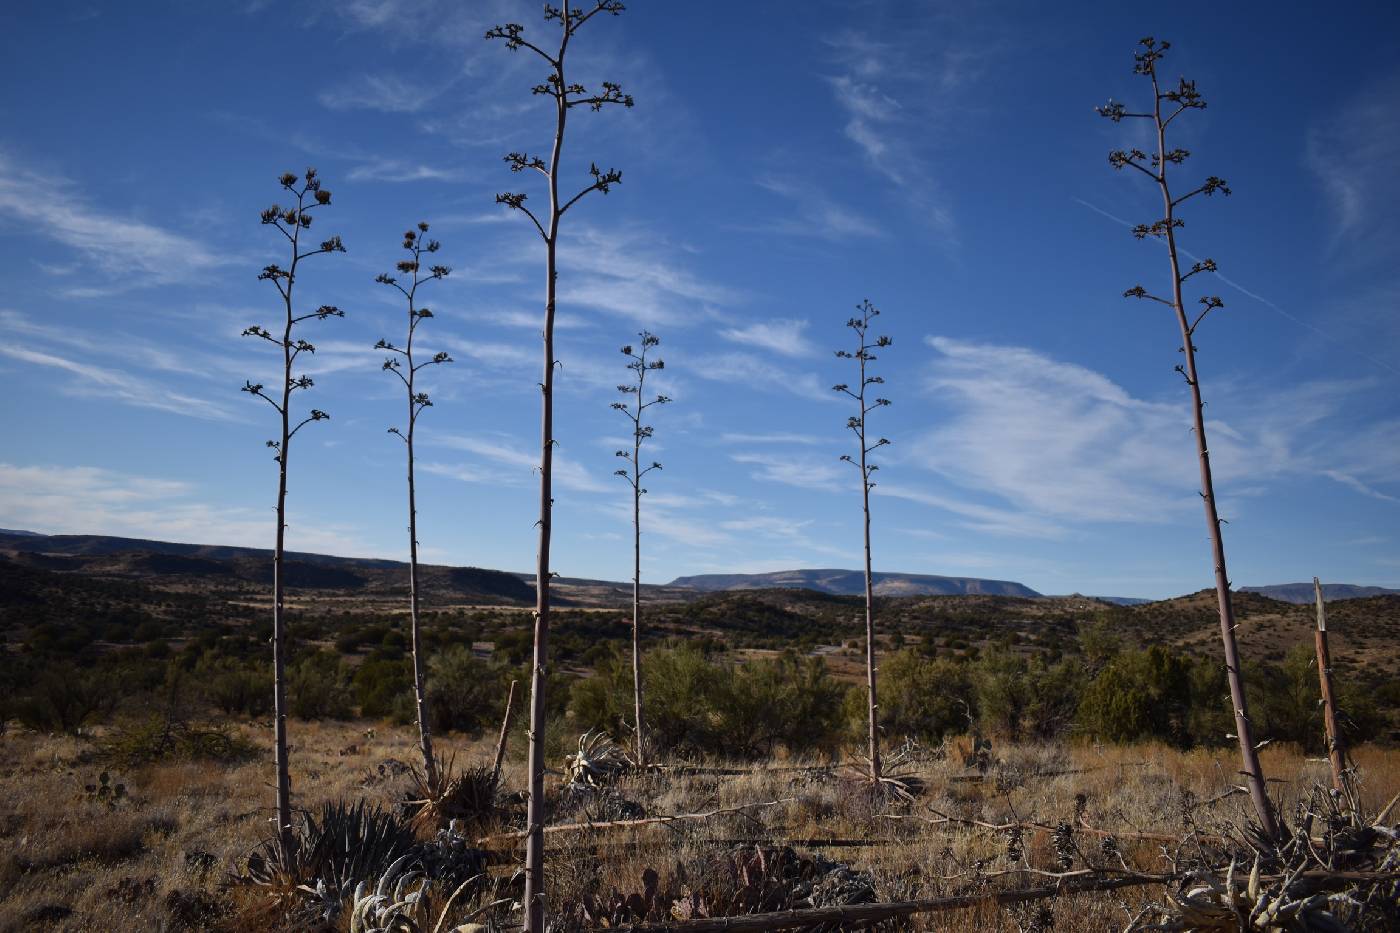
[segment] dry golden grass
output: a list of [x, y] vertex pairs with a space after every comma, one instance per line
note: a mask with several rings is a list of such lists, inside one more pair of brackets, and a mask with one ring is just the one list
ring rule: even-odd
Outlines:
[[[586, 892], [640, 892], [643, 872], [654, 868], [666, 889], [683, 875], [694, 885], [727, 848], [722, 840], [763, 840], [780, 846], [790, 840], [841, 838], [884, 841], [866, 847], [799, 848], [867, 872], [881, 901], [932, 896], [964, 887], [958, 876], [979, 859], [992, 871], [1010, 867], [1006, 834], [968, 826], [929, 824], [936, 813], [989, 823], [1075, 821], [1078, 811], [1089, 825], [1117, 832], [1184, 833], [1183, 801], [1196, 803], [1191, 813], [1200, 832], [1211, 833], [1248, 821], [1247, 797], [1233, 796], [1202, 806], [1228, 789], [1236, 766], [1226, 750], [1182, 752], [1162, 746], [1060, 746], [999, 747], [985, 781], [968, 780], [958, 754], [923, 758], [913, 766], [927, 789], [911, 808], [879, 802], [851, 775], [795, 771], [787, 760], [740, 775], [633, 774], [600, 796], [560, 811], [558, 820], [615, 818], [618, 797], [633, 803], [648, 815], [688, 813], [774, 801], [780, 804], [667, 825], [551, 836], [551, 902], [557, 905]], [[84, 791], [102, 771], [87, 740], [12, 732], [0, 738], [0, 852], [0, 931], [29, 930], [259, 929], [246, 909], [257, 895], [228, 891], [228, 875], [267, 832], [271, 769], [264, 761], [228, 766], [206, 763], [158, 764], [111, 776], [127, 786], [127, 797], [110, 804]], [[365, 799], [392, 807], [409, 785], [386, 761], [415, 762], [412, 728], [297, 722], [291, 727], [296, 805], [310, 809], [332, 799]], [[1102, 930], [1126, 924], [1124, 909], [1160, 896], [1160, 888], [1060, 897], [1052, 906], [1058, 930]], [[1263, 762], [1285, 811], [1327, 773], [1325, 763], [1305, 759], [1294, 747], [1269, 747]], [[1374, 811], [1400, 790], [1400, 750], [1364, 746], [1356, 751], [1363, 803]], [[1030, 908], [1000, 911], [985, 907], [937, 917], [939, 930], [1015, 929]], [[445, 757], [455, 752], [458, 767], [489, 764], [493, 741], [471, 742], [445, 737], [438, 744]], [[1123, 841], [1120, 846], [1130, 864], [1149, 871], [1163, 869], [1159, 843]], [[1048, 831], [1027, 832], [1022, 842], [1029, 864], [1053, 869], [1055, 855]], [[508, 792], [524, 785], [521, 763], [508, 760], [503, 783]], [[244, 728], [246, 737], [265, 748], [267, 730]], [[1084, 850], [1097, 848], [1097, 838], [1075, 837]], [[933, 919], [914, 920], [914, 927], [933, 927]]]

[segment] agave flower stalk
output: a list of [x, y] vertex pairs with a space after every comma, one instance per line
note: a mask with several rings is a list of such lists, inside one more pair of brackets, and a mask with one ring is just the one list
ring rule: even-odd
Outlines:
[[592, 191], [606, 194], [621, 181], [621, 171], [590, 165], [591, 182], [571, 196], [560, 196], [560, 174], [569, 113], [581, 106], [596, 112], [615, 105], [631, 108], [634, 100], [615, 83], [605, 81], [593, 92], [568, 78], [567, 57], [572, 41], [582, 27], [599, 14], [620, 15], [625, 5], [617, 0], [593, 0], [580, 8], [565, 0], [560, 7], [545, 5], [543, 18], [557, 29], [557, 46], [547, 42], [552, 52], [530, 40], [521, 24], [505, 23], [487, 31], [487, 40], [502, 40], [510, 51], [526, 50], [547, 66], [545, 80], [531, 91], [552, 99], [555, 130], [548, 160], [522, 152], [508, 153], [504, 158], [512, 172], [537, 172], [546, 180], [548, 202], [539, 214], [527, 205], [525, 192], [498, 193], [496, 201], [527, 216], [545, 246], [545, 289], [541, 391], [541, 446], [535, 616], [529, 715], [527, 837], [525, 869], [524, 927], [527, 933], [544, 933], [546, 925], [544, 894], [544, 827], [546, 819], [544, 792], [544, 750], [550, 602], [554, 427], [553, 404], [556, 359], [554, 335], [558, 275], [557, 256], [561, 219]]
[[871, 537], [870, 491], [877, 485], [871, 477], [880, 468], [869, 460], [869, 454], [891, 442], [882, 436], [872, 444], [867, 439], [867, 420], [870, 413], [891, 403], [887, 398], [868, 398], [871, 387], [883, 384], [883, 377], [868, 374], [869, 365], [878, 358], [872, 351], [892, 345], [888, 336], [870, 337], [870, 327], [880, 312], [868, 299], [857, 306], [859, 315], [846, 321], [857, 337], [856, 351], [836, 350], [837, 358], [856, 360], [859, 378], [853, 390], [849, 384], [838, 384], [832, 388], [856, 402], [857, 414], [849, 417], [845, 426], [855, 434], [858, 452], [856, 456], [842, 455], [840, 459], [857, 467], [860, 473], [862, 500], [867, 685], [868, 753], [871, 781], [878, 786], [882, 780], [882, 773], [878, 729], [878, 704]]
[[644, 396], [647, 373], [664, 369], [664, 360], [648, 358], [648, 353], [660, 344], [659, 338], [647, 331], [642, 331], [638, 346], [627, 345], [621, 351], [629, 360], [627, 367], [634, 375], [635, 381], [617, 387], [629, 400], [614, 402], [611, 407], [628, 418], [632, 429], [632, 450], [617, 450], [616, 456], [626, 461], [629, 466], [615, 470], [615, 474], [625, 479], [631, 489], [633, 534], [632, 655], [632, 668], [634, 687], [635, 741], [636, 764], [640, 767], [646, 766], [646, 749], [640, 640], [641, 608], [640, 584], [641, 576], [641, 498], [648, 490], [640, 484], [648, 473], [662, 469], [661, 463], [654, 461], [643, 468], [640, 455], [643, 443], [653, 436], [653, 427], [643, 423], [646, 409], [672, 401], [664, 394], [648, 399]]
[[387, 430], [401, 439], [406, 449], [409, 549], [409, 603], [415, 713], [427, 787], [437, 790], [441, 788], [427, 712], [424, 671], [424, 652], [421, 638], [415, 464], [415, 435], [418, 419], [424, 410], [433, 405], [430, 395], [419, 388], [418, 375], [421, 370], [451, 362], [449, 354], [440, 351], [425, 359], [415, 355], [415, 340], [420, 324], [434, 315], [431, 310], [418, 304], [418, 290], [425, 283], [442, 279], [450, 274], [450, 268], [440, 264], [425, 265], [424, 255], [430, 257], [440, 250], [440, 242], [425, 237], [430, 226], [422, 222], [404, 233], [402, 247], [410, 255], [396, 264], [397, 273], [406, 277], [404, 282], [389, 274], [380, 274], [375, 281], [399, 290], [406, 302], [408, 317], [405, 341], [401, 348], [382, 338], [374, 347], [388, 354], [381, 368], [400, 379], [406, 394], [406, 428], [392, 427]]
[[302, 178], [288, 171], [279, 178], [282, 189], [296, 199], [295, 205], [274, 204], [261, 212], [261, 223], [277, 230], [286, 240], [290, 260], [286, 268], [270, 263], [257, 277], [276, 287], [284, 310], [279, 334], [258, 325], [247, 327], [242, 335], [259, 338], [280, 349], [282, 360], [280, 384], [269, 393], [263, 384], [247, 381], [242, 390], [267, 402], [277, 413], [281, 431], [277, 438], [266, 441], [278, 465], [273, 593], [274, 745], [276, 777], [276, 838], [287, 860], [293, 847], [291, 795], [287, 743], [285, 587], [284, 564], [289, 461], [293, 439], [305, 425], [330, 418], [325, 412], [314, 408], [296, 423], [291, 410], [293, 393], [311, 389], [314, 383], [308, 375], [293, 375], [299, 358], [315, 353], [315, 345], [295, 335], [302, 322], [344, 316], [340, 308], [324, 304], [314, 311], [297, 314], [293, 297], [301, 263], [314, 256], [345, 251], [339, 236], [333, 236], [316, 246], [303, 243], [302, 237], [312, 224], [314, 212], [331, 204], [331, 192], [323, 187], [315, 169], [309, 167]]
[[1111, 151], [1108, 162], [1117, 170], [1130, 168], [1150, 179], [1159, 190], [1163, 204], [1163, 217], [1134, 227], [1134, 236], [1164, 243], [1172, 279], [1167, 296], [1154, 295], [1139, 283], [1126, 291], [1123, 296], [1149, 301], [1169, 308], [1179, 327], [1183, 362], [1174, 367], [1188, 385], [1199, 472], [1200, 492], [1211, 543], [1221, 637], [1243, 774], [1263, 834], [1271, 840], [1279, 837], [1279, 825], [1267, 788], [1254, 737], [1241, 666], [1222, 530], [1212, 475], [1195, 338], [1196, 332], [1209, 314], [1225, 305], [1218, 296], [1208, 295], [1198, 299], [1199, 310], [1188, 311], [1183, 294], [1186, 283], [1199, 274], [1218, 272], [1214, 259], [1196, 260], [1189, 270], [1183, 271], [1177, 233], [1184, 225], [1177, 208], [1196, 196], [1230, 195], [1231, 191], [1224, 179], [1212, 175], [1185, 194], [1173, 195], [1168, 166], [1179, 166], [1191, 156], [1189, 150], [1167, 147], [1167, 127], [1188, 111], [1204, 109], [1207, 104], [1193, 82], [1182, 77], [1175, 87], [1161, 85], [1157, 66], [1171, 45], [1148, 36], [1140, 41], [1140, 50], [1135, 56], [1135, 73], [1148, 79], [1152, 89], [1152, 107], [1146, 112], [1130, 112], [1124, 104], [1112, 101], [1096, 110], [1115, 124], [1125, 119], [1148, 120], [1156, 146], [1151, 156], [1137, 148]]

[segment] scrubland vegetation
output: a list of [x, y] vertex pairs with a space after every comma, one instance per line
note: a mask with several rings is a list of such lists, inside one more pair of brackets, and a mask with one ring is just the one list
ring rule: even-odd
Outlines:
[[[1151, 832], [1191, 843], [1192, 833], [1247, 840], [1248, 808], [1235, 786], [1223, 676], [1209, 651], [1210, 611], [1205, 595], [1127, 609], [1086, 600], [955, 597], [881, 599], [880, 725], [888, 775], [917, 794], [912, 801], [871, 797], [856, 750], [867, 742], [863, 598], [765, 590], [648, 604], [643, 668], [652, 754], [660, 765], [694, 772], [614, 768], [601, 753], [593, 784], [548, 776], [549, 824], [645, 818], [779, 802], [699, 820], [550, 834], [550, 901], [569, 928], [599, 927], [603, 918], [672, 918], [685, 886], [715, 913], [926, 898], [1042, 885], [1042, 876], [996, 874], [1016, 867], [1059, 872], [1054, 829], [1077, 826], [1073, 867], [1121, 867], [1089, 829], [1110, 833], [1133, 871], [1171, 873]], [[0, 929], [220, 928], [314, 930], [309, 893], [270, 909], [269, 886], [239, 881], [270, 826], [268, 617], [223, 576], [134, 578], [26, 568], [7, 562], [4, 770], [8, 859]], [[489, 882], [460, 895], [444, 928], [503, 898], [473, 922], [514, 923], [520, 852], [484, 837], [523, 829], [524, 718], [514, 718], [500, 783], [481, 793], [488, 803], [456, 806], [457, 838], [409, 826], [420, 792], [407, 614], [392, 612], [398, 594], [324, 589], [304, 591], [289, 615], [289, 757], [295, 805], [320, 821], [325, 804], [380, 806], [440, 874], [423, 907], [439, 913], [453, 885], [483, 870]], [[510, 681], [523, 681], [530, 650], [529, 612], [509, 605], [423, 612], [427, 700], [441, 759], [455, 777], [490, 768]], [[1249, 596], [1241, 606], [1248, 681], [1272, 792], [1286, 817], [1327, 778], [1316, 670], [1309, 663], [1306, 609]], [[555, 671], [545, 757], [560, 772], [585, 731], [602, 730], [628, 745], [633, 699], [629, 587], [613, 604], [555, 610]], [[1396, 599], [1383, 597], [1333, 604], [1342, 654], [1336, 677], [1361, 805], [1374, 813], [1396, 792], [1397, 754], [1387, 745], [1398, 703], [1385, 658], [1394, 656]], [[1117, 929], [1159, 896], [1150, 888], [1063, 894], [1047, 902], [1058, 929]], [[1033, 929], [1038, 907], [989, 904], [906, 921], [914, 927]], [[640, 915], [618, 906], [633, 894], [646, 901], [648, 868], [659, 878], [650, 905]], [[353, 889], [326, 925], [349, 930]], [[394, 859], [358, 868], [373, 884]], [[1010, 823], [1027, 823], [1014, 846]]]
[[[622, 172], [590, 164], [580, 186], [560, 188], [569, 113], [634, 104], [614, 82], [590, 90], [567, 77], [564, 55], [586, 22], [623, 12], [615, 0], [544, 8], [549, 40], [510, 22], [485, 35], [542, 66], [555, 119], [548, 157], [509, 152], [508, 170], [545, 180], [544, 207], [507, 191], [496, 202], [527, 217], [544, 244], [539, 514], [534, 584], [493, 571], [419, 567], [413, 457], [416, 419], [432, 402], [413, 380], [418, 369], [451, 361], [445, 353], [414, 360], [419, 285], [446, 276], [424, 221], [404, 234], [400, 278], [379, 276], [408, 300], [404, 345], [377, 344], [406, 390], [406, 421], [390, 430], [407, 444], [409, 541], [406, 579], [292, 559], [285, 524], [292, 438], [329, 414], [291, 410], [313, 383], [294, 364], [316, 350], [297, 325], [343, 316], [337, 307], [293, 300], [300, 261], [345, 250], [338, 235], [308, 247], [300, 237], [332, 199], [314, 169], [280, 176], [285, 200], [260, 214], [290, 245], [286, 264], [262, 269], [279, 296], [277, 327], [244, 332], [281, 350], [281, 383], [243, 387], [276, 411], [276, 522], [270, 574], [228, 561], [140, 553], [105, 573], [63, 555], [16, 551], [4, 557], [0, 716], [4, 743], [0, 929], [347, 930], [351, 933], [500, 929], [750, 930], [869, 927], [1047, 930], [1384, 930], [1400, 926], [1400, 753], [1395, 752], [1397, 600], [1354, 600], [1335, 644], [1336, 703], [1324, 709], [1307, 610], [1232, 593], [1212, 482], [1194, 336], [1221, 299], [1208, 295], [1188, 314], [1182, 284], [1217, 267], [1209, 258], [1183, 272], [1176, 247], [1180, 203], [1231, 190], [1215, 175], [1175, 196], [1166, 179], [1191, 153], [1166, 147], [1166, 124], [1205, 105], [1192, 82], [1159, 86], [1156, 67], [1169, 45], [1143, 39], [1134, 70], [1151, 81], [1152, 105], [1142, 113], [1110, 101], [1103, 117], [1152, 121], [1156, 151], [1115, 150], [1109, 164], [1149, 175], [1161, 191], [1166, 215], [1132, 230], [1167, 245], [1169, 298], [1134, 285], [1124, 295], [1166, 305], [1178, 319], [1216, 584], [1213, 592], [1128, 610], [1084, 598], [873, 597], [869, 455], [891, 442], [865, 432], [880, 379], [866, 369], [891, 339], [867, 333], [877, 312], [867, 300], [853, 319], [858, 382], [834, 386], [858, 405], [845, 425], [855, 433], [864, 515], [865, 599], [774, 591], [647, 601], [642, 625], [641, 510], [646, 407], [655, 335], [623, 349], [636, 382], [621, 386], [633, 436], [626, 467], [635, 535], [630, 600], [586, 597], [551, 572], [554, 333], [561, 219], [585, 196], [621, 185]], [[528, 683], [517, 716], [508, 697]]]
[[[867, 795], [857, 774], [816, 768], [830, 760], [816, 750], [791, 755], [780, 741], [773, 757], [690, 757], [673, 761], [743, 773], [628, 773], [601, 787], [548, 785], [552, 823], [569, 823], [695, 813], [771, 803], [694, 820], [551, 835], [549, 895], [562, 928], [596, 927], [618, 919], [666, 918], [690, 896], [712, 914], [915, 899], [1041, 884], [1029, 871], [1075, 871], [1094, 865], [1159, 874], [1225, 855], [1229, 847], [1213, 839], [1232, 836], [1248, 823], [1247, 803], [1232, 793], [1232, 764], [1218, 749], [1184, 750], [1156, 742], [1127, 745], [994, 740], [984, 762], [963, 763], [972, 738], [953, 736], [886, 762], [891, 774], [924, 782], [916, 804], [891, 806]], [[320, 929], [319, 914], [302, 904], [288, 921], [269, 908], [265, 886], [230, 883], [270, 831], [266, 725], [242, 723], [229, 728], [230, 750], [177, 749], [122, 765], [108, 750], [120, 727], [104, 727], [82, 737], [23, 731], [7, 734], [0, 790], [7, 802], [0, 929]], [[415, 785], [410, 770], [418, 746], [414, 728], [325, 720], [293, 723], [292, 785], [299, 806], [319, 818], [326, 803], [361, 802], [400, 814]], [[486, 874], [449, 912], [450, 925], [503, 898], [507, 902], [475, 918], [509, 925], [518, 856], [511, 839], [480, 840], [524, 827], [519, 795], [524, 735], [514, 731], [500, 794], [486, 813], [459, 818], [457, 839], [430, 833], [418, 852], [443, 868], [431, 893], [429, 930], [462, 872]], [[910, 918], [911, 929], [1024, 929], [1117, 930], [1157, 897], [1151, 888], [1079, 893], [1067, 891], [1044, 902], [998, 907], [992, 900], [964, 911]], [[1282, 812], [1290, 814], [1326, 776], [1326, 764], [1290, 745], [1270, 745], [1262, 754]], [[1354, 750], [1362, 804], [1373, 813], [1400, 789], [1397, 751], [1364, 745]], [[438, 736], [443, 755], [460, 769], [490, 765], [494, 737]], [[574, 736], [562, 727], [551, 730], [552, 760], [561, 761]], [[393, 859], [362, 867], [371, 887]], [[326, 927], [349, 930], [348, 902]], [[656, 872], [655, 892], [648, 897], [648, 870]], [[1028, 871], [1018, 878], [1000, 874], [1020, 867]], [[648, 905], [636, 915], [634, 895]]]

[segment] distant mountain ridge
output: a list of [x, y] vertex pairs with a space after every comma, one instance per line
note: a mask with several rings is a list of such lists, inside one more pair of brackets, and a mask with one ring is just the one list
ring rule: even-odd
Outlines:
[[[133, 579], [175, 577], [221, 587], [245, 584], [271, 585], [273, 550], [247, 547], [192, 544], [95, 535], [50, 535], [0, 530], [0, 572], [13, 567], [64, 573]], [[283, 569], [285, 582], [293, 588], [348, 590], [366, 592], [406, 587], [406, 563], [384, 559], [356, 558], [288, 551]], [[534, 600], [534, 591], [519, 574], [488, 569], [420, 564], [420, 585], [447, 596], [495, 602], [503, 600], [524, 604]]]
[[[678, 577], [668, 586], [690, 588], [702, 591], [799, 588], [835, 595], [856, 595], [864, 592], [864, 577], [861, 571], [834, 569], [797, 569], [770, 573], [748, 574], [707, 574]], [[1027, 597], [1037, 597], [1042, 595], [1018, 582], [977, 578], [891, 572], [875, 572], [872, 576], [876, 596], [960, 595], [993, 595]]]
[[[259, 581], [270, 574], [271, 550], [263, 548], [182, 543], [101, 535], [51, 535], [25, 530], [0, 528], [0, 551], [21, 557], [27, 565], [59, 571], [94, 570], [122, 575], [182, 576]], [[864, 591], [861, 571], [836, 569], [796, 569], [762, 574], [704, 574], [678, 577], [667, 585], [644, 584], [644, 590], [661, 599], [689, 599], [688, 593], [707, 593], [727, 590], [806, 589], [830, 595], [859, 595]], [[351, 557], [288, 551], [288, 571], [299, 587], [353, 587], [393, 581], [406, 565], [396, 560]], [[981, 595], [1038, 598], [1044, 595], [1016, 581], [893, 572], [875, 572], [875, 592], [881, 596]], [[461, 592], [530, 603], [534, 599], [532, 574], [476, 568], [423, 565], [430, 582]], [[593, 598], [612, 598], [630, 594], [631, 583], [558, 577], [555, 583]], [[1253, 593], [1295, 605], [1313, 602], [1312, 583], [1238, 587], [1237, 592]], [[1323, 584], [1324, 597], [1331, 601], [1400, 595], [1400, 589], [1339, 583]], [[1130, 607], [1155, 601], [1131, 597], [1093, 596], [1086, 598]]]
[[[1306, 604], [1314, 602], [1315, 596], [1313, 583], [1299, 583], [1239, 587], [1239, 591], [1257, 593], [1280, 601], [1298, 604]], [[1322, 588], [1324, 601], [1352, 599], [1388, 595], [1400, 595], [1400, 589], [1361, 585], [1332, 583], [1323, 583]]]
[[[98, 535], [48, 535], [34, 532], [0, 529], [0, 547], [65, 556], [95, 556], [137, 552], [214, 560], [226, 560], [236, 558], [271, 558], [273, 551], [269, 548], [179, 543], [145, 539]], [[288, 550], [286, 558], [316, 564], [340, 564], [382, 568], [394, 567], [401, 562], [381, 559], [344, 557]]]

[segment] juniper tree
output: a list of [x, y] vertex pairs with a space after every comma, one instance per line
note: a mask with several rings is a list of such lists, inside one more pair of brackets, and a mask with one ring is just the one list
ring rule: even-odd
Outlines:
[[1164, 215], [1150, 222], [1136, 225], [1132, 232], [1137, 239], [1154, 239], [1165, 244], [1171, 279], [1167, 295], [1152, 294], [1140, 283], [1124, 292], [1124, 296], [1153, 302], [1169, 308], [1179, 328], [1183, 362], [1174, 366], [1189, 388], [1199, 470], [1200, 492], [1211, 542], [1222, 644], [1243, 771], [1261, 829], [1270, 840], [1278, 837], [1278, 823], [1267, 790], [1253, 734], [1241, 668], [1222, 531], [1212, 477], [1194, 335], [1209, 314], [1225, 304], [1217, 295], [1198, 297], [1195, 308], [1188, 311], [1184, 294], [1186, 282], [1203, 273], [1216, 273], [1218, 264], [1210, 258], [1195, 261], [1183, 272], [1177, 233], [1184, 225], [1177, 208], [1196, 196], [1230, 195], [1231, 190], [1223, 178], [1209, 176], [1182, 195], [1173, 195], [1168, 166], [1181, 166], [1190, 156], [1189, 150], [1167, 147], [1167, 131], [1172, 122], [1188, 111], [1204, 109], [1207, 104], [1192, 80], [1180, 77], [1175, 87], [1159, 81], [1158, 64], [1171, 45], [1148, 37], [1140, 40], [1140, 51], [1135, 54], [1134, 73], [1149, 80], [1152, 90], [1152, 107], [1146, 112], [1133, 112], [1113, 100], [1095, 110], [1116, 124], [1127, 118], [1147, 120], [1156, 142], [1151, 154], [1136, 148], [1113, 150], [1108, 157], [1113, 169], [1131, 168], [1150, 179], [1160, 191]]
[[842, 455], [840, 459], [857, 467], [860, 473], [862, 495], [867, 686], [868, 694], [868, 751], [871, 781], [878, 786], [883, 779], [878, 734], [878, 700], [871, 549], [870, 492], [876, 485], [871, 478], [879, 466], [869, 462], [869, 454], [891, 442], [883, 436], [870, 445], [867, 435], [867, 418], [872, 411], [890, 404], [886, 398], [867, 399], [870, 387], [884, 383], [883, 377], [868, 374], [869, 364], [878, 359], [872, 350], [889, 346], [892, 340], [886, 336], [870, 337], [871, 323], [880, 313], [868, 299], [856, 307], [860, 315], [846, 322], [858, 338], [856, 351], [836, 350], [836, 357], [857, 361], [859, 379], [854, 390], [847, 384], [836, 384], [833, 389], [855, 400], [858, 413], [847, 418], [846, 426], [857, 438], [858, 456]]
[[659, 394], [644, 402], [646, 373], [664, 369], [664, 360], [648, 360], [648, 351], [659, 345], [659, 338], [643, 330], [638, 352], [631, 344], [622, 347], [621, 352], [630, 359], [626, 367], [635, 374], [635, 383], [622, 384], [617, 387], [630, 400], [611, 403], [613, 408], [625, 414], [632, 426], [632, 450], [617, 450], [616, 456], [627, 461], [628, 466], [614, 471], [628, 482], [632, 493], [633, 542], [633, 596], [632, 667], [634, 696], [636, 764], [643, 767], [646, 763], [646, 745], [644, 733], [643, 689], [640, 652], [641, 498], [647, 491], [640, 483], [647, 473], [663, 468], [659, 461], [642, 468], [640, 454], [643, 442], [653, 436], [653, 428], [642, 421], [647, 408], [671, 402], [671, 398]]
[[381, 338], [374, 347], [389, 354], [381, 368], [399, 378], [406, 391], [406, 428], [392, 427], [387, 430], [401, 439], [406, 449], [408, 507], [410, 640], [412, 652], [415, 713], [427, 787], [437, 793], [441, 788], [428, 719], [424, 682], [424, 662], [420, 631], [420, 603], [414, 446], [417, 421], [422, 412], [433, 404], [428, 393], [420, 390], [417, 380], [419, 370], [453, 361], [448, 353], [439, 351], [426, 359], [415, 357], [415, 338], [421, 322], [434, 316], [431, 309], [417, 305], [418, 288], [427, 282], [445, 278], [451, 270], [439, 263], [424, 267], [425, 254], [430, 257], [440, 250], [440, 242], [425, 237], [430, 225], [421, 221], [416, 228], [404, 231], [402, 247], [410, 256], [396, 263], [396, 272], [406, 277], [407, 286], [390, 274], [380, 274], [374, 281], [397, 289], [406, 301], [408, 320], [405, 341], [401, 347]]
[[345, 251], [339, 236], [332, 236], [314, 246], [302, 242], [313, 221], [313, 212], [331, 203], [331, 192], [323, 187], [314, 168], [308, 168], [302, 178], [288, 171], [278, 179], [284, 191], [296, 200], [294, 205], [274, 204], [261, 212], [261, 224], [274, 228], [285, 238], [289, 265], [268, 264], [257, 277], [274, 285], [283, 305], [283, 318], [276, 333], [256, 324], [247, 328], [242, 335], [263, 339], [278, 349], [283, 357], [280, 383], [270, 391], [263, 384], [246, 381], [242, 390], [267, 402], [276, 412], [281, 426], [278, 438], [266, 441], [278, 465], [273, 589], [274, 751], [276, 774], [276, 814], [278, 843], [284, 856], [290, 857], [292, 847], [290, 789], [286, 727], [286, 670], [287, 634], [284, 613], [284, 563], [289, 461], [292, 441], [305, 425], [330, 418], [324, 411], [313, 408], [302, 418], [292, 415], [293, 394], [311, 389], [314, 383], [308, 375], [293, 375], [299, 358], [315, 353], [315, 345], [295, 335], [303, 322], [344, 316], [336, 306], [322, 305], [313, 311], [297, 314], [294, 295], [300, 264], [311, 257]]
[[556, 38], [545, 41], [553, 52], [527, 38], [523, 25], [509, 23], [490, 28], [485, 38], [503, 40], [510, 51], [526, 50], [541, 59], [549, 70], [543, 82], [533, 87], [532, 93], [550, 98], [553, 103], [554, 135], [548, 160], [522, 152], [510, 152], [503, 158], [512, 172], [534, 171], [543, 177], [547, 191], [547, 205], [539, 215], [528, 206], [525, 192], [498, 193], [497, 202], [526, 215], [545, 246], [545, 301], [544, 305], [540, 482], [535, 616], [529, 722], [527, 837], [525, 876], [525, 928], [528, 933], [545, 933], [544, 876], [544, 737], [546, 716], [545, 693], [550, 613], [550, 545], [552, 529], [553, 405], [554, 373], [557, 363], [554, 346], [557, 278], [557, 251], [561, 220], [582, 198], [595, 191], [605, 194], [622, 179], [618, 169], [600, 170], [594, 162], [588, 170], [592, 181], [572, 195], [560, 195], [560, 175], [568, 116], [574, 108], [585, 107], [596, 112], [616, 104], [630, 108], [634, 101], [615, 83], [604, 80], [595, 92], [568, 78], [566, 59], [572, 41], [582, 27], [599, 14], [620, 15], [625, 5], [617, 0], [592, 0], [580, 9], [565, 0], [560, 8], [546, 3], [543, 16]]

